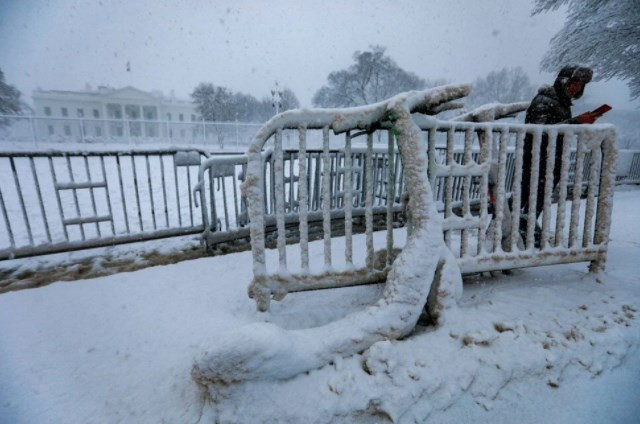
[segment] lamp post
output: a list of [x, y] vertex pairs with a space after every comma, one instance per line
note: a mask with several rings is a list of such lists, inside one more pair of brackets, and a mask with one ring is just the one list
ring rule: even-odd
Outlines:
[[283, 92], [281, 88], [279, 86], [278, 82], [276, 81], [274, 86], [271, 90], [272, 100], [272, 106], [275, 108], [276, 112], [276, 116], [279, 112], [280, 108], [282, 108], [282, 96]]

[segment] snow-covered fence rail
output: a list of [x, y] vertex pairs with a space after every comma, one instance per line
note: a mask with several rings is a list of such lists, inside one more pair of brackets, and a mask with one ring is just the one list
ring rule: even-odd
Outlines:
[[204, 228], [195, 207], [191, 189], [197, 180], [197, 171], [202, 159], [208, 156], [207, 152], [190, 149], [172, 149], [142, 150], [134, 149], [111, 151], [28, 151], [0, 152], [0, 259], [30, 256], [202, 232]]
[[[449, 235], [446, 222], [449, 218], [463, 222], [465, 218], [473, 215], [464, 192], [461, 210], [454, 214], [451, 207], [455, 188], [452, 178], [448, 178], [444, 189], [445, 203], [445, 241], [457, 257], [462, 272], [476, 272], [559, 263], [590, 261], [594, 270], [601, 269], [605, 263], [612, 202], [612, 190], [615, 178], [615, 132], [611, 126], [554, 126], [438, 121], [423, 117], [415, 120], [424, 132], [434, 133], [443, 132], [449, 140], [464, 136], [465, 152], [463, 162], [457, 161], [453, 154], [449, 154], [444, 167], [452, 163], [454, 169], [474, 162], [470, 153], [466, 151], [467, 144], [483, 146], [480, 156], [490, 157], [494, 165], [493, 181], [480, 180], [480, 215], [482, 223], [478, 228], [459, 228]], [[522, 189], [525, 138], [529, 138], [532, 149], [528, 199], [522, 199]], [[526, 200], [529, 205], [540, 204], [542, 226], [538, 227], [538, 218], [531, 207], [529, 215], [521, 216], [520, 207]], [[434, 176], [448, 174], [436, 160], [437, 155], [432, 153], [430, 176], [435, 185]], [[546, 150], [546, 163], [541, 163], [539, 159]], [[488, 187], [492, 186], [493, 196], [488, 195]], [[543, 200], [538, 199], [538, 193], [543, 193]], [[430, 137], [429, 149], [433, 151], [432, 142]], [[561, 155], [561, 161], [556, 160], [557, 154]], [[544, 184], [539, 192], [538, 184]]]
[[[203, 162], [199, 172], [199, 182], [194, 190], [199, 200], [198, 205], [202, 205], [202, 214], [205, 227], [202, 240], [210, 247], [220, 242], [248, 237], [249, 233], [248, 218], [245, 198], [237, 193], [239, 182], [245, 178], [247, 159], [245, 155], [235, 156], [214, 156]], [[283, 188], [285, 220], [289, 228], [287, 236], [290, 240], [298, 237], [297, 229], [291, 225], [299, 223], [300, 213], [300, 188], [299, 169], [301, 160], [308, 173], [306, 179], [308, 211], [307, 215], [312, 238], [322, 231], [321, 224], [323, 219], [322, 200], [323, 150], [307, 149], [303, 155], [297, 150], [283, 149]], [[338, 232], [343, 233], [345, 228], [341, 224], [344, 218], [345, 192], [345, 165], [346, 157], [343, 150], [329, 148], [330, 183], [330, 205], [334, 209], [331, 218]], [[376, 145], [372, 151], [374, 199], [373, 214], [380, 222], [387, 213], [387, 172], [386, 167], [389, 162], [388, 149]], [[366, 147], [356, 145], [352, 147], [352, 217], [356, 219], [356, 232], [360, 229], [359, 225], [365, 214], [365, 193], [363, 189], [366, 183], [365, 161]], [[275, 156], [271, 148], [263, 153], [264, 167], [264, 207], [266, 231], [270, 234], [275, 230], [276, 223]], [[398, 221], [402, 209], [401, 194], [405, 188], [401, 165], [398, 160], [398, 153], [396, 149], [390, 162], [394, 164], [394, 184], [396, 188], [393, 210], [394, 223]], [[200, 190], [205, 181], [214, 182], [209, 191]]]
[[[417, 114], [412, 120], [422, 130], [429, 159], [428, 174], [438, 208], [444, 215], [443, 227], [445, 243], [455, 255], [463, 272], [486, 271], [567, 262], [590, 261], [593, 269], [602, 269], [606, 256], [614, 172], [611, 167], [616, 158], [615, 133], [610, 126], [551, 126], [443, 121]], [[380, 122], [355, 135], [352, 129], [345, 129], [343, 153], [333, 163], [330, 138], [338, 135], [327, 125], [304, 126], [299, 122], [287, 122], [281, 128], [271, 128], [271, 134], [256, 144], [273, 142], [273, 151], [260, 154], [263, 210], [251, 216], [260, 219], [262, 237], [270, 226], [275, 226], [279, 259], [275, 273], [267, 274], [260, 261], [251, 291], [261, 308], [267, 308], [269, 296], [278, 297], [289, 292], [367, 283], [384, 280], [389, 265], [374, 267], [372, 215], [375, 201], [391, 196], [393, 202], [386, 202], [388, 240], [384, 262], [393, 260], [393, 226], [397, 220], [393, 213], [400, 207], [402, 188], [398, 187], [398, 176], [402, 177], [402, 165], [396, 156], [393, 135], [389, 136], [389, 155], [384, 155], [379, 170], [372, 142], [376, 131], [392, 124]], [[336, 271], [333, 266], [331, 237], [344, 235], [346, 244], [344, 269], [353, 270], [352, 225], [355, 212], [364, 213], [367, 238], [365, 266], [355, 271]], [[308, 161], [298, 161], [296, 178], [293, 159], [287, 164], [282, 146], [282, 131], [297, 127], [300, 139], [299, 156], [307, 155], [305, 143], [308, 133], [322, 131], [325, 148], [318, 159], [323, 162], [310, 173]], [[308, 247], [311, 210], [315, 202], [309, 200], [309, 183], [314, 172], [322, 177], [315, 181], [322, 186], [320, 208], [313, 218], [322, 219], [324, 244], [324, 272], [310, 272]], [[531, 165], [529, 198], [522, 199], [521, 187], [523, 178], [524, 145], [527, 138], [532, 145], [534, 158], [539, 158], [546, 148], [546, 164], [534, 159]], [[367, 140], [361, 171], [360, 190], [354, 190], [353, 171], [354, 156], [353, 139], [365, 135]], [[299, 235], [301, 265], [294, 273], [288, 263], [286, 245], [295, 230]], [[520, 206], [526, 201], [532, 205], [541, 204], [542, 225], [539, 229], [536, 213], [521, 217]], [[383, 182], [375, 176], [379, 171], [389, 178], [379, 191], [374, 185]], [[537, 199], [539, 180], [544, 182], [542, 201]], [[334, 230], [337, 224], [344, 217], [344, 232]], [[340, 194], [344, 202], [333, 201], [334, 192]], [[354, 194], [364, 200], [364, 205], [354, 200]], [[556, 159], [556, 152], [562, 156], [562, 166]], [[332, 179], [337, 172], [345, 177]], [[495, 171], [489, 176], [490, 163]], [[291, 176], [297, 179], [296, 187]]]

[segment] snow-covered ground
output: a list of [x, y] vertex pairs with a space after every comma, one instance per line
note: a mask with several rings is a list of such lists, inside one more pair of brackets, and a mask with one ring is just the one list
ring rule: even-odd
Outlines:
[[[282, 302], [274, 302], [269, 313], [259, 314], [245, 292], [251, 277], [251, 252], [198, 259], [88, 280], [56, 283], [47, 287], [0, 294], [0, 423], [175, 422], [374, 422], [455, 422], [536, 423], [540, 422], [633, 423], [640, 422], [640, 328], [637, 321], [640, 308], [640, 226], [637, 222], [640, 190], [616, 191], [607, 273], [598, 280], [586, 273], [586, 264], [561, 265], [514, 271], [512, 275], [468, 279], [459, 309], [439, 328], [419, 327], [405, 340], [379, 342], [363, 353], [285, 381], [260, 381], [225, 387], [211, 393], [214, 403], [189, 376], [194, 360], [214, 346], [223, 334], [251, 321], [271, 322], [286, 328], [305, 328], [330, 322], [375, 301], [381, 295], [382, 286], [359, 287], [288, 295]], [[311, 244], [311, 254], [322, 260], [322, 242]], [[355, 236], [354, 247], [363, 246], [363, 236]]]

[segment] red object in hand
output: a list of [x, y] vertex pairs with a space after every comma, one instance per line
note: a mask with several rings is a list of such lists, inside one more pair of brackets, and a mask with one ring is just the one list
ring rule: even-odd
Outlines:
[[598, 117], [602, 115], [612, 109], [612, 107], [607, 104], [604, 104], [602, 105], [590, 113], [597, 115]]
[[591, 112], [587, 112], [578, 116], [577, 119], [580, 124], [593, 124], [599, 116]]
[[602, 105], [593, 111], [583, 113], [577, 117], [579, 124], [592, 124], [600, 117], [605, 113], [612, 109], [612, 107], [606, 104]]

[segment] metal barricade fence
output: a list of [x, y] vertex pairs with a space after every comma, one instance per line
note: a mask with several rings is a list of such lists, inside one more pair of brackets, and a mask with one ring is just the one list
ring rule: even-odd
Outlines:
[[[449, 249], [454, 253], [463, 272], [485, 271], [559, 263], [589, 261], [593, 270], [603, 269], [605, 263], [615, 169], [615, 132], [609, 127], [581, 127], [439, 121], [425, 116], [415, 116], [414, 121], [428, 140], [428, 171], [436, 202], [442, 203], [444, 240]], [[254, 254], [254, 278], [250, 290], [261, 310], [268, 308], [270, 296], [280, 297], [288, 292], [366, 283], [380, 280], [383, 271], [374, 269], [373, 246], [373, 223], [374, 205], [382, 204], [387, 216], [387, 270], [392, 256], [394, 209], [401, 206], [395, 193], [402, 193], [397, 184], [402, 165], [396, 156], [391, 135], [387, 158], [380, 158], [371, 145], [375, 129], [367, 131], [367, 145], [361, 176], [353, 172], [361, 162], [352, 146], [353, 135], [345, 127], [343, 172], [355, 179], [339, 179], [340, 154], [330, 150], [331, 125], [343, 126], [340, 113], [329, 111], [315, 111], [308, 116], [291, 114], [264, 125], [251, 146], [248, 166], [254, 179], [262, 174], [260, 185], [254, 180], [247, 183], [252, 190], [248, 198], [251, 219], [252, 246]], [[309, 227], [315, 219], [321, 220], [326, 270], [332, 270], [331, 238], [342, 234], [333, 230], [334, 222], [344, 218], [347, 252], [346, 269], [353, 269], [351, 258], [351, 227], [354, 214], [359, 211], [363, 197], [367, 244], [365, 267], [352, 272], [332, 271], [309, 275]], [[522, 234], [520, 215], [524, 138], [530, 137], [533, 147], [528, 204], [537, 204], [538, 182], [544, 176], [542, 224], [538, 235], [536, 214], [530, 213], [526, 220], [526, 234]], [[282, 132], [298, 128], [300, 143], [298, 154], [308, 159], [306, 143], [309, 134], [323, 132], [324, 148], [314, 168], [307, 159], [293, 164], [292, 152], [285, 152], [282, 146]], [[290, 270], [285, 247], [293, 226], [299, 235], [301, 263]], [[263, 248], [269, 246], [269, 227], [273, 228], [279, 259], [269, 272]], [[494, 210], [489, 212], [489, 169], [492, 163], [496, 166]], [[562, 153], [562, 166], [557, 189], [552, 186], [557, 144]], [[513, 217], [506, 207], [508, 191], [513, 191]], [[546, 146], [547, 160], [542, 166], [539, 160], [542, 146]], [[480, 198], [478, 211], [472, 211], [472, 197]], [[338, 193], [350, 194], [342, 205], [337, 198]], [[464, 145], [462, 154], [455, 152], [455, 145]], [[393, 200], [388, 203], [384, 180]], [[317, 192], [321, 210], [314, 210]], [[446, 149], [438, 153], [437, 148], [445, 140]], [[300, 207], [295, 214], [289, 213], [295, 203]], [[273, 151], [261, 150], [273, 142]], [[353, 184], [359, 181], [361, 190], [353, 190]], [[258, 211], [257, 202], [265, 202]], [[572, 145], [576, 150], [572, 162]], [[558, 206], [551, 207], [556, 197]]]
[[110, 151], [64, 151], [0, 152], [0, 207], [3, 221], [0, 225], [0, 259], [5, 259], [66, 251], [201, 232], [204, 228], [199, 214], [195, 213], [191, 187], [197, 183], [197, 171], [202, 159], [208, 156], [208, 152], [190, 149], [132, 150]]

